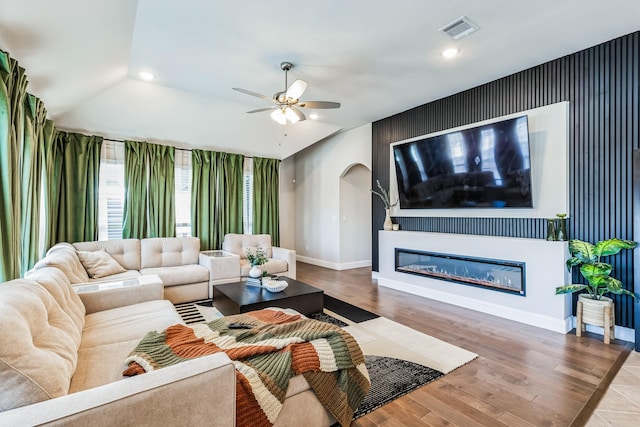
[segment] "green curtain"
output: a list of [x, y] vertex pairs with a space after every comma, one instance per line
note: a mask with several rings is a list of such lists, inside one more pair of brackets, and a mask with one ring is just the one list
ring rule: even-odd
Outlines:
[[175, 222], [175, 148], [167, 146], [152, 144], [147, 144], [147, 148], [149, 153], [149, 189], [148, 193], [149, 201], [149, 233], [150, 237], [175, 237], [176, 233]]
[[22, 153], [22, 177], [21, 200], [21, 242], [22, 246], [21, 257], [21, 275], [31, 268], [40, 257], [39, 244], [40, 218], [40, 205], [42, 170], [42, 161], [44, 149], [44, 133], [46, 122], [46, 110], [43, 103], [32, 95], [28, 94], [25, 99], [24, 132], [24, 141]]
[[192, 154], [192, 186], [191, 211], [192, 235], [199, 237], [201, 244], [201, 250], [220, 249], [223, 236], [222, 224], [220, 220], [218, 183], [219, 174], [222, 167], [222, 161], [223, 153], [193, 149]]
[[279, 246], [279, 170], [280, 160], [255, 157], [253, 159], [253, 234], [271, 234], [272, 246]]
[[45, 204], [45, 238], [44, 236], [45, 249], [47, 250], [57, 243], [58, 229], [58, 217], [60, 206], [60, 199], [62, 176], [64, 141], [58, 137], [58, 133], [52, 121], [47, 119], [43, 133], [44, 147], [44, 164], [45, 170], [43, 183], [45, 194], [44, 200]]
[[123, 224], [123, 238], [172, 237], [176, 236], [175, 225], [175, 148], [167, 146], [135, 141], [125, 141], [125, 194]]
[[223, 155], [220, 186], [221, 216], [222, 230], [221, 235], [223, 239], [226, 233], [243, 233], [243, 175], [244, 155], [225, 153]]
[[56, 136], [63, 146], [62, 163], [62, 168], [56, 238], [58, 242], [70, 242], [93, 241], [98, 239], [98, 199], [100, 156], [102, 141], [102, 137], [59, 131]]
[[147, 164], [147, 142], [125, 141], [125, 163], [124, 174], [125, 194], [123, 218], [123, 238], [144, 238], [149, 237], [148, 224], [148, 194], [147, 177], [148, 173]]
[[21, 218], [21, 203], [15, 203], [20, 199], [21, 183], [21, 153], [23, 141], [23, 109], [27, 83], [24, 71], [15, 60], [11, 59], [7, 53], [0, 51], [0, 281], [10, 280], [19, 277], [21, 270], [20, 266], [21, 258], [21, 234], [20, 230]]

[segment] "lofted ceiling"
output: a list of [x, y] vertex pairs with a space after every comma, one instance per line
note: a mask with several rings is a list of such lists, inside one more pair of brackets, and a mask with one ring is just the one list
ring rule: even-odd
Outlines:
[[[411, 108], [609, 40], [639, 30], [640, 0], [540, 0], [534, 1], [478, 0], [339, 0], [309, 1], [255, 0], [222, 1], [188, 0], [62, 0], [56, 1], [0, 0], [0, 49], [5, 50], [27, 70], [29, 92], [41, 98], [59, 128], [123, 139], [145, 140], [189, 148], [202, 148], [283, 159], [330, 135], [375, 121]], [[320, 118], [283, 126], [271, 120], [268, 112], [247, 114], [248, 110], [269, 106], [268, 102], [231, 90], [240, 87], [270, 96], [284, 89], [284, 74], [279, 65], [283, 60], [294, 62], [288, 81], [300, 78], [310, 83], [302, 99], [341, 102], [340, 110], [316, 110]], [[480, 31], [454, 42], [437, 30], [465, 15], [480, 27]], [[439, 53], [452, 45], [461, 50], [455, 59], [445, 60]], [[141, 81], [139, 71], [149, 71], [157, 77], [152, 83]]]

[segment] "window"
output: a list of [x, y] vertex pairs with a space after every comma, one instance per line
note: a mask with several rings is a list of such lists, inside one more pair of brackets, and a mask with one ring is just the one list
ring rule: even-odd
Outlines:
[[243, 229], [245, 234], [253, 234], [252, 223], [253, 225], [253, 210], [252, 206], [253, 196], [253, 163], [251, 158], [245, 157], [244, 161], [243, 170], [244, 170], [243, 175], [244, 184], [243, 189]]
[[176, 237], [186, 237], [191, 236], [191, 197], [192, 175], [192, 160], [191, 151], [175, 149], [175, 204], [176, 226]]
[[99, 240], [122, 239], [122, 232], [124, 197], [124, 144], [113, 141], [105, 140], [102, 145], [101, 152], [101, 159], [99, 185]]
[[495, 133], [493, 128], [481, 131], [482, 166], [482, 171], [492, 171], [494, 178], [496, 186], [502, 186], [502, 179], [495, 160]]
[[[124, 143], [116, 141], [104, 140], [102, 145], [99, 187], [99, 240], [122, 239], [123, 212], [125, 191], [124, 180]], [[175, 149], [175, 203], [176, 237], [187, 237], [192, 235], [191, 224], [192, 156], [191, 151]], [[251, 234], [253, 214], [252, 207], [253, 176], [252, 159], [245, 158], [244, 163], [243, 184], [243, 228], [245, 233]]]
[[462, 134], [459, 132], [453, 133], [446, 136], [450, 149], [452, 162], [453, 160], [454, 173], [464, 173], [468, 172], [466, 164], [466, 157], [464, 141]]

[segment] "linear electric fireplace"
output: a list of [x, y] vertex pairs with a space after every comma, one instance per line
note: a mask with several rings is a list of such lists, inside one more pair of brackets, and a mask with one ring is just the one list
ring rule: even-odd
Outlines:
[[395, 248], [395, 271], [452, 282], [500, 291], [522, 296], [525, 296], [525, 263], [522, 262], [473, 257]]

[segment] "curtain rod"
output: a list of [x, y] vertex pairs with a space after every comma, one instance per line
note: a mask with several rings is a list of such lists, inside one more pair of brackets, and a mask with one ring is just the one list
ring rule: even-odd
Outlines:
[[[110, 138], [103, 137], [103, 140], [114, 142], [118, 142], [123, 143], [126, 141], [120, 139]], [[194, 150], [192, 149], [183, 148], [173, 147], [180, 150], [192, 152]], [[253, 158], [253, 156], [242, 155], [245, 157], [243, 158]], [[132, 141], [135, 142], [142, 142], [140, 141]]]

